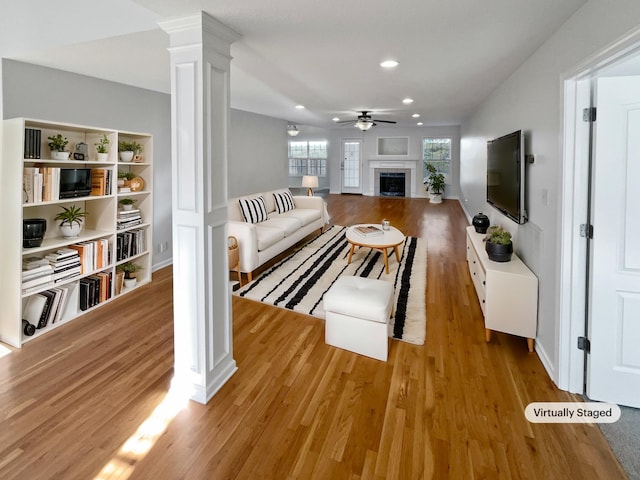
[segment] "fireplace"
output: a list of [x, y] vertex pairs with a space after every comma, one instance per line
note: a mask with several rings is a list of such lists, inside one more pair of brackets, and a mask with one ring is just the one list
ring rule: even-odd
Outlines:
[[406, 173], [392, 172], [380, 172], [379, 177], [379, 192], [380, 196], [405, 197], [405, 193], [406, 189], [405, 185], [406, 177]]

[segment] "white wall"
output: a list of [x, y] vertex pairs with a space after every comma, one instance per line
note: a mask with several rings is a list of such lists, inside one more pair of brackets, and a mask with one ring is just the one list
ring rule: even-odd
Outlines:
[[[558, 191], [562, 174], [562, 118], [563, 110], [562, 79], [590, 57], [640, 24], [640, 3], [636, 0], [590, 0], [565, 23], [562, 27], [483, 103], [461, 129], [460, 200], [469, 217], [481, 211], [489, 215], [493, 222], [502, 224], [514, 233], [514, 246], [518, 253], [539, 278], [539, 301], [537, 350], [551, 377], [557, 382], [559, 357], [558, 333], [561, 320], [558, 307], [558, 292], [571, 286], [558, 284], [560, 257], [559, 244], [560, 196]], [[529, 223], [518, 226], [487, 205], [485, 199], [486, 141], [518, 129], [525, 130], [528, 143], [527, 152], [537, 155], [535, 164], [529, 166], [528, 199]]]
[[286, 187], [288, 185], [287, 136], [286, 131], [287, 121], [253, 113], [232, 109], [228, 161], [228, 194], [229, 198]]
[[[458, 198], [459, 192], [459, 164], [460, 152], [459, 148], [460, 140], [460, 126], [404, 127], [388, 127], [376, 126], [364, 133], [355, 128], [347, 126], [329, 129], [330, 146], [328, 167], [329, 171], [331, 193], [340, 193], [341, 187], [340, 165], [341, 161], [341, 139], [363, 139], [363, 193], [369, 191], [369, 185], [368, 164], [369, 160], [385, 160], [385, 162], [409, 160], [418, 160], [417, 178], [413, 179], [415, 183], [416, 196], [426, 197], [427, 193], [423, 183], [422, 140], [426, 137], [439, 137], [452, 139], [451, 177], [445, 191], [445, 198]], [[377, 156], [377, 137], [409, 137], [409, 155], [405, 157], [391, 158]]]
[[[327, 169], [327, 176], [318, 178], [318, 188], [330, 188], [330, 159], [336, 147], [330, 140], [330, 133], [327, 129], [304, 125], [296, 124], [300, 133], [295, 137], [291, 137], [287, 136], [287, 146], [289, 141], [328, 141], [327, 150], [328, 150]], [[288, 176], [288, 185], [291, 187], [301, 187], [302, 176]], [[286, 160], [288, 164], [288, 151], [287, 153]], [[339, 144], [337, 156], [339, 155]], [[307, 191], [303, 189], [299, 191]]]
[[78, 124], [152, 134], [154, 138], [154, 199], [153, 239], [155, 243], [167, 242], [170, 248], [160, 254], [154, 249], [153, 266], [164, 265], [172, 260], [171, 239], [171, 194], [158, 194], [171, 192], [171, 154], [170, 95], [45, 67], [3, 59], [2, 69], [3, 119], [21, 117]]

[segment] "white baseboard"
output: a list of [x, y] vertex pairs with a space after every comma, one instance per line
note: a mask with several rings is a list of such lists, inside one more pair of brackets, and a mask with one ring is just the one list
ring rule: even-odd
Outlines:
[[152, 267], [152, 272], [154, 272], [173, 264], [173, 261], [172, 256], [171, 258], [155, 264]]

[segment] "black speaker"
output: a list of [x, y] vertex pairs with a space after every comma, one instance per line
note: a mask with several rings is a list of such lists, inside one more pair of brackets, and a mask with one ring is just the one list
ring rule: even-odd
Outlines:
[[46, 219], [40, 218], [34, 218], [30, 219], [23, 219], [23, 248], [32, 248], [41, 246], [46, 230]]

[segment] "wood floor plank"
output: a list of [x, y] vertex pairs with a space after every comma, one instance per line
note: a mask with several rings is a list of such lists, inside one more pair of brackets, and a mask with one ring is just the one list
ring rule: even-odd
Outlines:
[[333, 224], [378, 223], [384, 217], [406, 234], [427, 239], [427, 334], [424, 347], [391, 340], [388, 362], [382, 362], [325, 345], [323, 321], [241, 298], [233, 297], [234, 356], [239, 369], [206, 406], [188, 402], [162, 430], [132, 441], [166, 398], [173, 372], [172, 268], [154, 272], [153, 282], [25, 345], [0, 359], [0, 478], [5, 479], [279, 479], [417, 479], [502, 478], [507, 479], [626, 478], [597, 426], [576, 424], [529, 424], [522, 410], [530, 401], [575, 401], [576, 397], [556, 389], [535, 353], [529, 353], [524, 339], [498, 333], [486, 344], [481, 310], [466, 266], [465, 216], [456, 200], [432, 206], [427, 200], [331, 195], [326, 199]]

